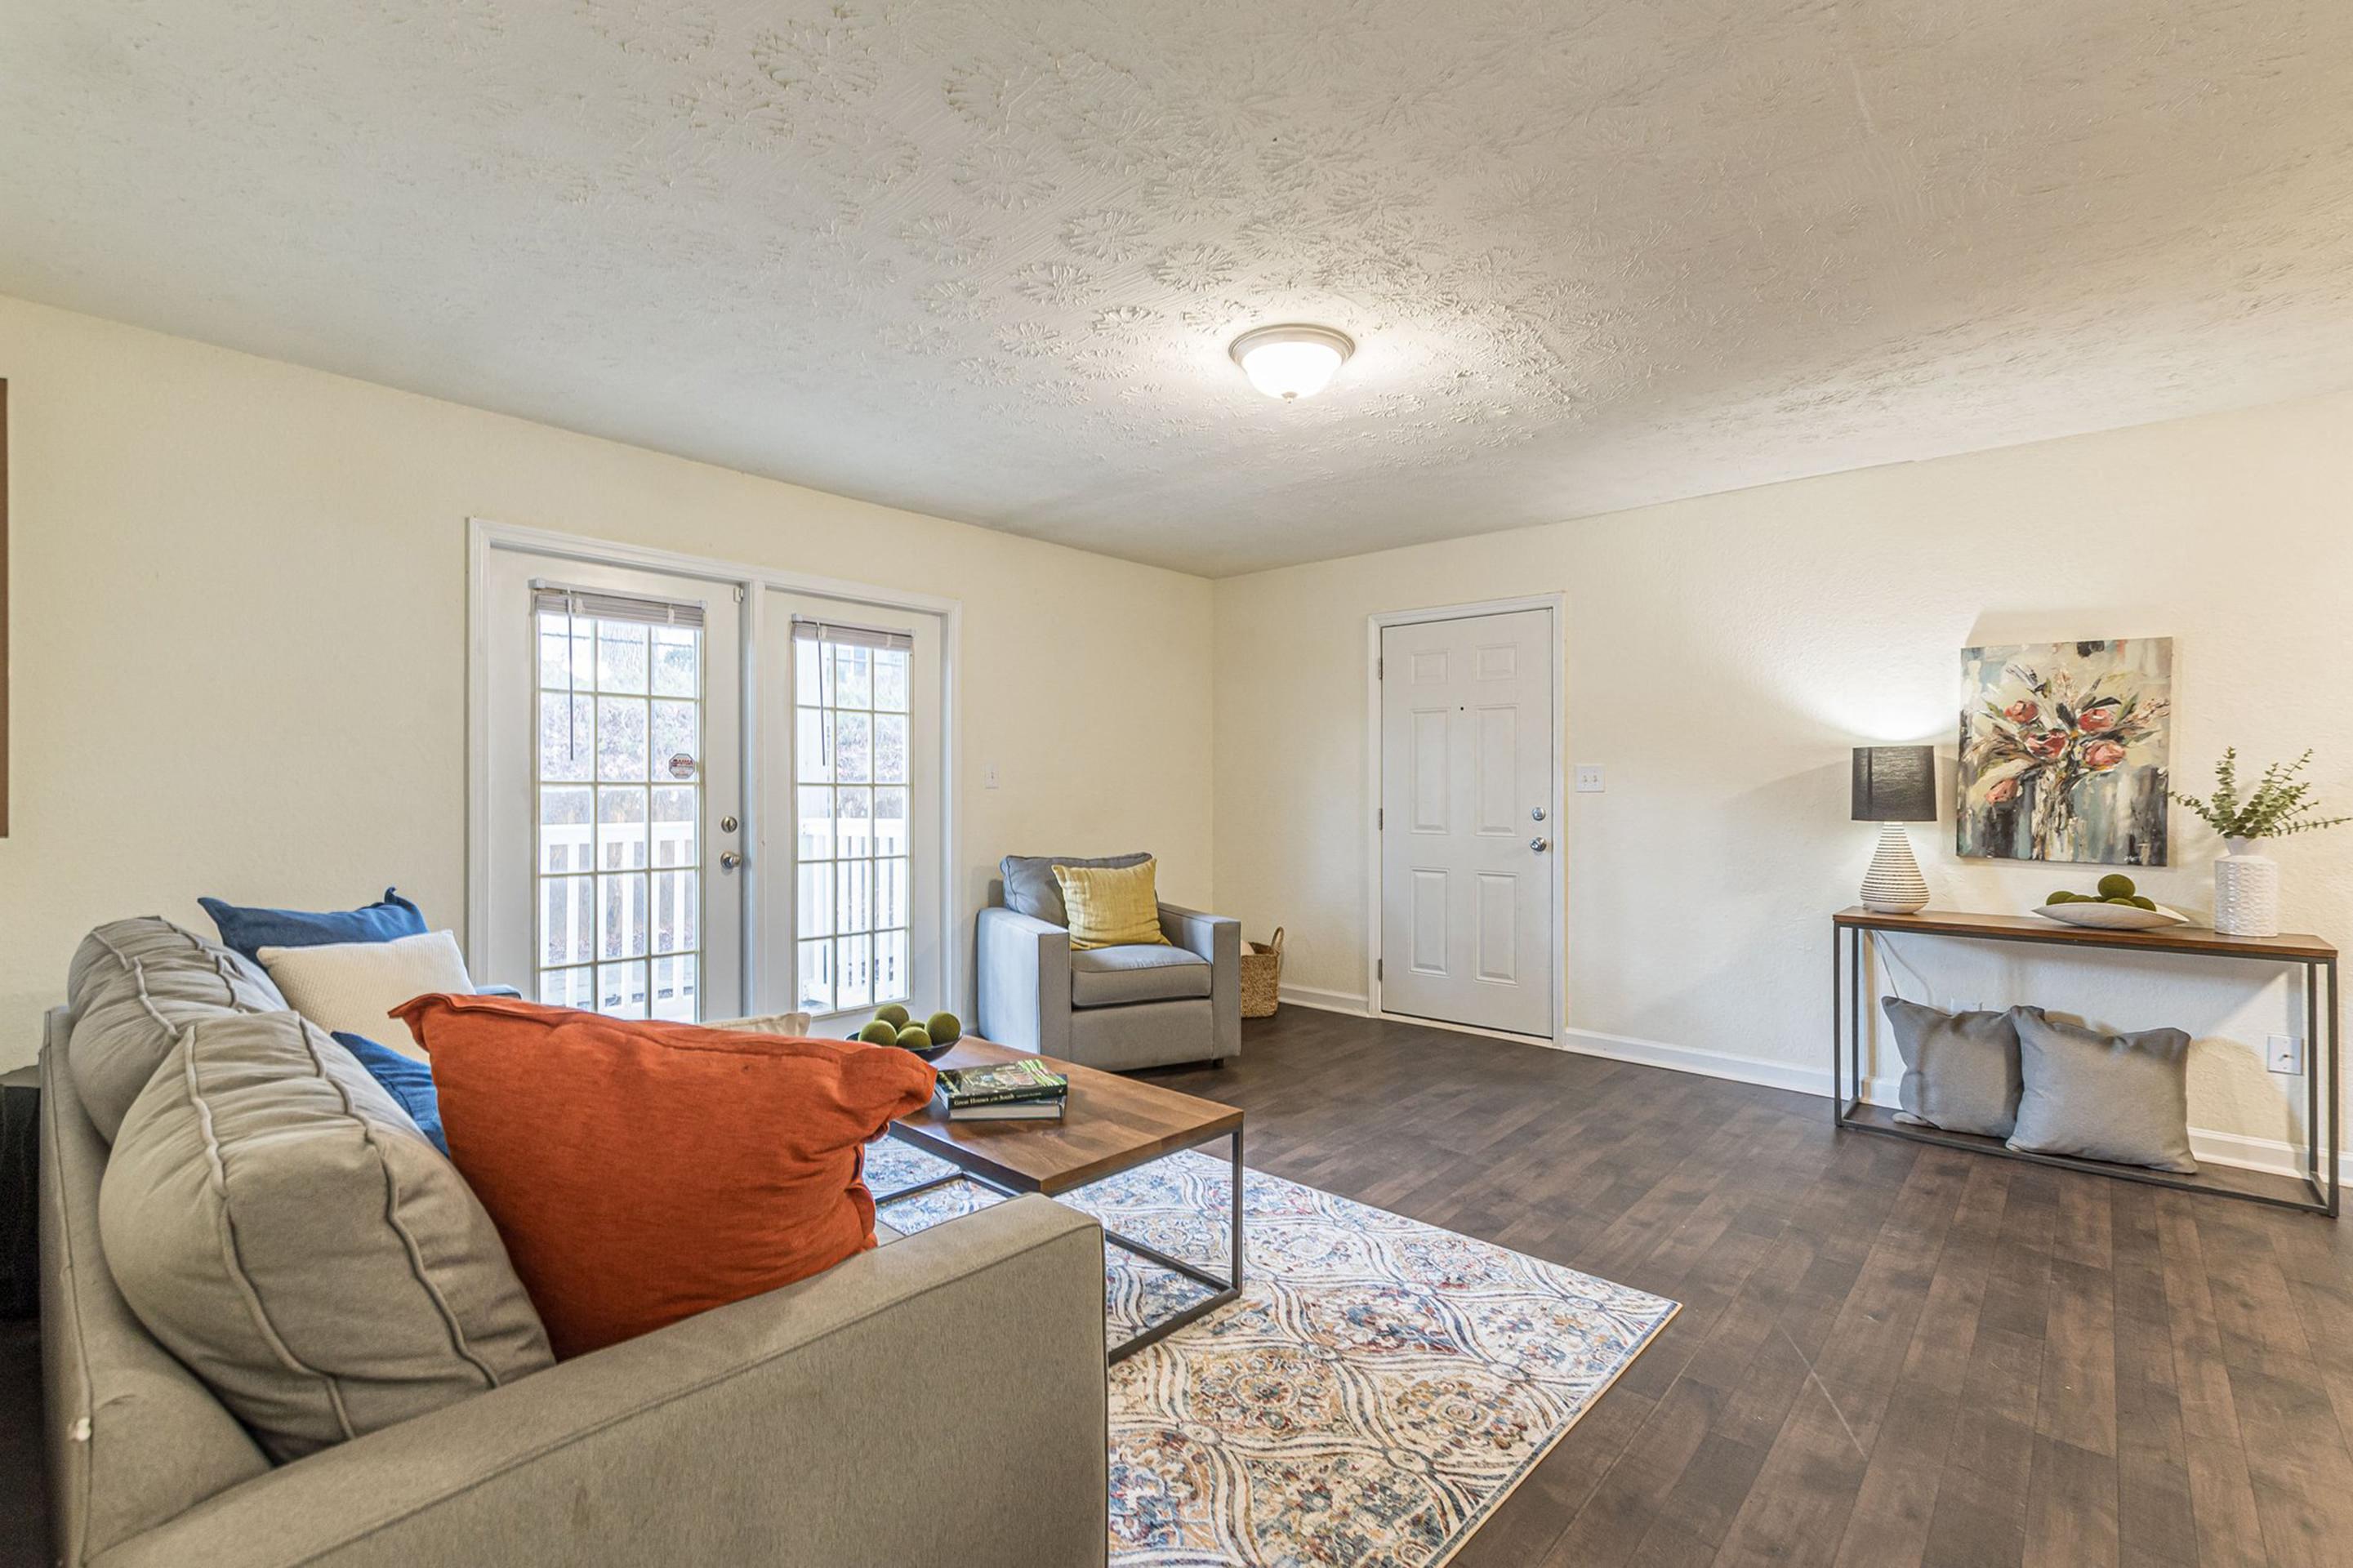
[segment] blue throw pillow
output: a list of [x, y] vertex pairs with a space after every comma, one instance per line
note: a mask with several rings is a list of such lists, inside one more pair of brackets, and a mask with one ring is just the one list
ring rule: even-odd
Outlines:
[[321, 912], [235, 906], [207, 896], [197, 900], [216, 922], [223, 943], [259, 963], [259, 950], [263, 947], [301, 947], [338, 943], [386, 942], [427, 933], [428, 928], [417, 906], [388, 887], [382, 901], [354, 910]]
[[447, 1156], [448, 1152], [438, 1105], [438, 1091], [432, 1079], [429, 1064], [402, 1054], [360, 1035], [336, 1031], [332, 1037], [345, 1047], [381, 1086], [399, 1102], [435, 1147]]

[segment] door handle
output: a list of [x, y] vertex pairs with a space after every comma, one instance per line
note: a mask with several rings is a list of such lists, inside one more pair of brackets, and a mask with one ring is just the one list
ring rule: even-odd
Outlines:
[[1531, 837], [1528, 846], [1531, 851], [1541, 854], [1546, 851], [1549, 847], [1549, 840], [1543, 837]]
[[743, 864], [744, 858], [742, 854], [733, 850], [723, 851], [719, 858], [719, 865], [723, 873], [732, 873]]

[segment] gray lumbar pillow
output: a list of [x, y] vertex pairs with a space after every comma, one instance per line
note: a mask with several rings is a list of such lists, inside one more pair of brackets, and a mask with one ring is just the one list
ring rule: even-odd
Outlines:
[[1898, 1121], [2007, 1139], [2012, 1132], [2021, 1093], [2021, 1048], [2010, 1013], [1977, 1011], [1955, 1015], [1889, 995], [1882, 1001], [1905, 1065], [1899, 1093]]
[[2033, 1009], [2012, 1009], [2021, 1056], [2023, 1091], [2010, 1149], [2024, 1152], [2073, 1155], [2183, 1173], [2197, 1173], [2187, 1130], [2187, 1058], [2191, 1037], [2179, 1029], [2163, 1028], [2119, 1036], [2047, 1018]]
[[490, 1217], [458, 1172], [351, 1054], [295, 1013], [218, 1016], [189, 1025], [123, 1120], [100, 1187], [100, 1237], [112, 1276], [135, 1314], [282, 1462], [432, 1411], [552, 1365], [549, 1342]]
[[259, 965], [227, 949], [205, 941], [156, 916], [114, 921], [97, 928], [85, 938], [69, 966], [68, 994], [73, 1020], [66, 1058], [86, 1110], [100, 1134], [111, 1142], [126, 1112], [171, 1049], [181, 1029], [194, 1020], [229, 1014], [284, 1011], [288, 1005]]
[[1069, 925], [1068, 912], [1051, 868], [1056, 865], [1083, 868], [1117, 868], [1139, 865], [1154, 857], [1141, 852], [1100, 858], [1082, 858], [1071, 857], [1006, 857], [999, 862], [1006, 906], [1021, 914], [1063, 928]]

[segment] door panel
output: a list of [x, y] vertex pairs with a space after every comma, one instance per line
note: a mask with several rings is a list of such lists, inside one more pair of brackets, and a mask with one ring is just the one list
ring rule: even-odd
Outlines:
[[1556, 1031], [1553, 837], [1556, 764], [1551, 611], [1534, 610], [1386, 627], [1382, 633], [1381, 734], [1381, 994], [1384, 1011], [1548, 1037]]
[[482, 822], [487, 922], [469, 934], [470, 967], [478, 982], [509, 984], [541, 1001], [622, 1016], [691, 1021], [743, 1013], [743, 884], [719, 863], [741, 840], [741, 612], [733, 585], [494, 548], [484, 570], [489, 799]]

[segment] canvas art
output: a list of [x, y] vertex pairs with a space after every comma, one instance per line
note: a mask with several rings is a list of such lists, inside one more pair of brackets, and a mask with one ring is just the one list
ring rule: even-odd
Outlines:
[[2137, 638], [1964, 649], [1956, 852], [1965, 857], [2147, 866], [2167, 865], [2171, 638]]

